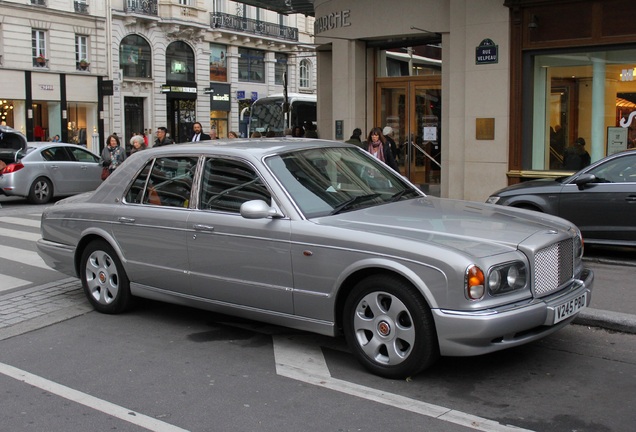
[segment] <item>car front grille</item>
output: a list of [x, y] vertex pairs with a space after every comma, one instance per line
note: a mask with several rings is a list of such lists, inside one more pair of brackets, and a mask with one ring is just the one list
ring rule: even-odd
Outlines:
[[574, 248], [575, 244], [573, 239], [568, 239], [545, 248], [538, 251], [535, 257], [534, 267], [535, 269], [535, 297], [542, 297], [548, 295], [557, 290], [565, 283], [572, 278], [574, 269]]

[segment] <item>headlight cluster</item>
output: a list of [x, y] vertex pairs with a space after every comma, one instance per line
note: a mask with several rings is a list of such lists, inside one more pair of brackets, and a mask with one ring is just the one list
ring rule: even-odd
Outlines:
[[518, 261], [503, 264], [492, 267], [489, 271], [486, 278], [483, 271], [476, 265], [469, 266], [466, 271], [465, 278], [466, 295], [469, 300], [479, 300], [483, 298], [487, 290], [490, 295], [494, 296], [525, 288], [527, 284], [527, 269], [523, 262]]
[[496, 295], [505, 293], [524, 288], [527, 283], [527, 273], [526, 266], [521, 262], [512, 262], [490, 268], [487, 281], [488, 286], [488, 290], [491, 295]]

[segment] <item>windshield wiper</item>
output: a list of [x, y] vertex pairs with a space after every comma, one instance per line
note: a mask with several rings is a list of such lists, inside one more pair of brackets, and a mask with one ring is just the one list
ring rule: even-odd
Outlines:
[[398, 201], [402, 198], [407, 194], [415, 194], [419, 196], [414, 190], [410, 189], [405, 189], [403, 190], [398, 192], [394, 194], [390, 197], [390, 202], [394, 202]]
[[334, 215], [346, 210], [350, 208], [354, 205], [372, 199], [376, 198], [381, 195], [378, 193], [371, 193], [373, 194], [362, 195], [356, 196], [346, 201], [339, 205], [334, 208], [330, 215]]

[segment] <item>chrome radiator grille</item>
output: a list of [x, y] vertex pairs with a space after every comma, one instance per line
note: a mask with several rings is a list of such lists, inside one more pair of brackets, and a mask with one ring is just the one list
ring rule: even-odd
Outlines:
[[534, 277], [535, 283], [535, 297], [543, 297], [557, 290], [563, 284], [572, 278], [574, 269], [574, 243], [573, 239], [569, 239], [540, 250], [536, 255], [534, 265], [535, 273]]

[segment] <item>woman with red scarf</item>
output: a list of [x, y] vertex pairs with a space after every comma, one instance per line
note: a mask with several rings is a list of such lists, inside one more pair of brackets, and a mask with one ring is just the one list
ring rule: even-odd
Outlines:
[[374, 127], [369, 133], [367, 141], [368, 149], [367, 147], [368, 152], [378, 159], [385, 163], [394, 170], [399, 173], [399, 168], [391, 150], [389, 142], [385, 138], [380, 128]]

